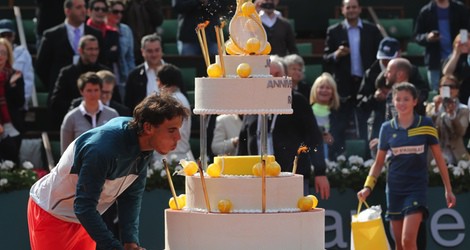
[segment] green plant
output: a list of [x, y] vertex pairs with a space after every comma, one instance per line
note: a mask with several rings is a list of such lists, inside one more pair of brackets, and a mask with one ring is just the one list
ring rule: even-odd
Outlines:
[[16, 166], [12, 161], [4, 161], [0, 163], [0, 192], [6, 192], [21, 189], [29, 188], [38, 179], [37, 174], [33, 169], [33, 165], [29, 162], [24, 162], [21, 168]]

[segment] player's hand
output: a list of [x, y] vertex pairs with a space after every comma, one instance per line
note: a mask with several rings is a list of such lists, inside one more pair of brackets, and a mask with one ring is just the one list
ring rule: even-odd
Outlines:
[[446, 192], [445, 195], [446, 200], [448, 208], [452, 208], [456, 206], [456, 199], [455, 195], [451, 192]]
[[357, 193], [357, 197], [360, 202], [364, 202], [370, 194], [371, 192], [372, 191], [368, 188], [364, 188]]

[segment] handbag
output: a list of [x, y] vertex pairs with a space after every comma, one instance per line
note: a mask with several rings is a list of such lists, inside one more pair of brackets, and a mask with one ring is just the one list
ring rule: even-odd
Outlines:
[[365, 201], [358, 204], [357, 214], [352, 215], [351, 228], [351, 250], [368, 250], [372, 249], [377, 250], [390, 250], [390, 248], [381, 216], [377, 218], [366, 221], [358, 221], [358, 216], [360, 212], [363, 203], [364, 203], [367, 208], [369, 208], [368, 204]]

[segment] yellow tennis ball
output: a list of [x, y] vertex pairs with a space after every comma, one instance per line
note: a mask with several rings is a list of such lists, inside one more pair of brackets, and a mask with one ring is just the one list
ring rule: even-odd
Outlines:
[[255, 6], [251, 1], [247, 1], [249, 2], [245, 2], [242, 6], [241, 9], [244, 16], [248, 16], [255, 12], [256, 11]]
[[236, 55], [239, 54], [235, 51], [237, 51], [235, 47], [236, 45], [232, 42], [230, 41], [232, 40], [228, 40], [225, 45], [225, 47], [227, 54], [232, 55]]
[[298, 200], [297, 207], [302, 211], [307, 211], [311, 209], [312, 209], [313, 204], [313, 200], [310, 198], [306, 197], [302, 197]]
[[218, 64], [215, 63], [208, 66], [207, 71], [208, 76], [214, 78], [218, 78], [222, 76], [222, 69], [219, 64]]
[[249, 54], [254, 54], [258, 53], [258, 52], [260, 48], [260, 42], [258, 38], [252, 37], [253, 38], [249, 38], [246, 43], [246, 50], [247, 50]]
[[318, 204], [318, 200], [316, 196], [312, 195], [309, 195], [306, 197], [312, 199], [313, 203], [312, 208], [316, 208]]
[[179, 199], [177, 198], [178, 203], [178, 207], [177, 208], [176, 202], [174, 198], [175, 197], [171, 197], [169, 201], [169, 205], [170, 209], [175, 210], [181, 210], [183, 206], [182, 205], [181, 199]]
[[207, 174], [211, 177], [220, 177], [221, 173], [221, 167], [220, 165], [216, 163], [213, 163], [209, 165], [207, 169]]
[[238, 76], [240, 76], [242, 78], [246, 78], [250, 76], [251, 72], [251, 66], [249, 64], [245, 63], [240, 63], [242, 64], [239, 64], [236, 71], [237, 71]]
[[232, 202], [230, 200], [226, 199], [223, 199], [218, 202], [218, 208], [221, 213], [229, 213], [231, 211], [232, 207]]
[[266, 42], [266, 45], [264, 49], [261, 53], [262, 55], [266, 55], [270, 54], [272, 48], [271, 47], [270, 43], [268, 42]]
[[281, 166], [275, 161], [267, 164], [266, 169], [266, 175], [271, 176], [279, 176], [279, 175], [281, 172]]
[[183, 165], [183, 169], [186, 176], [193, 176], [197, 171], [198, 173], [198, 167], [197, 163], [193, 161], [189, 161], [184, 167]]
[[177, 197], [178, 203], [178, 204], [180, 207], [181, 208], [185, 207], [186, 205], [186, 194], [181, 194]]
[[254, 176], [258, 176], [258, 177], [262, 175], [262, 164], [259, 162], [255, 164], [252, 168], [252, 172]]

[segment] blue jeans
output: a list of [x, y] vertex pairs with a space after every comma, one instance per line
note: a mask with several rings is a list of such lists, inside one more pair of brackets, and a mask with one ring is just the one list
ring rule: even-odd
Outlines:
[[441, 75], [441, 71], [439, 70], [432, 70], [428, 69], [427, 74], [429, 85], [430, 89], [436, 91], [438, 91], [439, 87], [439, 83]]

